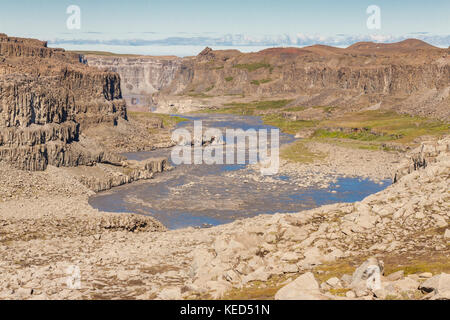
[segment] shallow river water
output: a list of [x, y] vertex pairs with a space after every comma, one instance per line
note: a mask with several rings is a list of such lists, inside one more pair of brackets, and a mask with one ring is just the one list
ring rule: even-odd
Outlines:
[[[157, 175], [154, 179], [123, 186], [98, 194], [90, 198], [89, 202], [93, 207], [103, 211], [116, 212], [131, 212], [153, 216], [171, 230], [190, 226], [203, 227], [227, 223], [237, 219], [250, 217], [261, 214], [285, 213], [296, 212], [336, 202], [356, 202], [387, 187], [391, 181], [383, 181], [382, 185], [365, 179], [355, 178], [339, 178], [328, 189], [312, 188], [301, 188], [294, 180], [285, 175], [263, 176], [245, 164], [223, 165], [183, 165], [176, 166], [172, 171]], [[188, 117], [192, 120], [202, 120], [204, 128], [210, 127], [222, 129], [228, 128], [257, 129], [273, 129], [265, 124], [257, 117], [213, 114], [215, 115], [199, 115]], [[151, 157], [170, 156], [171, 149], [164, 149], [148, 152], [130, 153], [124, 154], [129, 160], [141, 160]], [[280, 134], [280, 144], [292, 143], [295, 139], [292, 135]], [[193, 121], [180, 123], [179, 127], [191, 128]]]

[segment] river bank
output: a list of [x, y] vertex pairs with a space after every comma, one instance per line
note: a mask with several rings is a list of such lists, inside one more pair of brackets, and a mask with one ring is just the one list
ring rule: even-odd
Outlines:
[[[302, 143], [311, 151], [322, 155], [308, 162], [281, 161], [279, 172], [269, 176], [262, 175], [258, 164], [248, 164], [248, 158], [245, 164], [177, 165], [171, 171], [139, 184], [128, 185], [99, 194], [90, 198], [89, 202], [93, 207], [103, 211], [114, 212], [130, 212], [152, 216], [160, 221], [169, 229], [210, 226], [228, 223], [238, 219], [247, 218], [262, 214], [267, 214], [296, 212], [336, 202], [354, 202], [362, 199], [387, 187], [390, 183], [395, 164], [399, 156], [396, 152], [352, 149], [320, 143], [304, 142], [290, 134], [280, 133], [281, 154], [293, 144]], [[191, 121], [180, 123], [177, 128], [193, 131], [193, 123], [201, 123], [204, 128], [219, 129], [224, 134], [226, 130], [273, 130], [275, 127], [264, 124], [260, 117], [220, 114], [201, 114], [185, 116]], [[162, 149], [148, 152], [127, 153], [123, 155], [132, 160], [140, 160], [150, 157], [170, 157], [171, 149]], [[249, 145], [244, 151], [249, 154]]]

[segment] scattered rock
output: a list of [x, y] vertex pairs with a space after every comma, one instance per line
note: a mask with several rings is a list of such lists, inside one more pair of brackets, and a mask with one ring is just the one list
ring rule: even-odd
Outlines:
[[332, 287], [333, 288], [341, 288], [342, 286], [341, 282], [337, 277], [333, 277], [333, 278], [328, 279], [326, 283]]

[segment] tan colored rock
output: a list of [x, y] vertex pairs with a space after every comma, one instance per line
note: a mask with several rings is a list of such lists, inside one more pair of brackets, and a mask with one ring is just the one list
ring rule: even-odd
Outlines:
[[342, 288], [342, 285], [340, 280], [337, 277], [333, 277], [329, 279], [325, 282], [333, 288]]
[[399, 292], [414, 291], [418, 289], [419, 287], [419, 282], [411, 278], [407, 277], [406, 278], [394, 281], [391, 283], [397, 290]]
[[434, 291], [437, 295], [438, 294], [450, 291], [450, 275], [445, 273], [441, 273], [440, 275], [436, 275], [422, 283], [419, 288], [424, 292], [430, 292]]
[[358, 267], [353, 274], [352, 277], [351, 288], [357, 288], [363, 290], [368, 289], [367, 284], [367, 280], [378, 270], [380, 277], [383, 273], [384, 269], [384, 263], [376, 258], [371, 257]]
[[433, 274], [430, 272], [423, 272], [425, 273], [420, 273], [419, 276], [418, 274], [419, 278], [420, 278], [425, 279], [423, 278], [428, 279], [433, 277]]
[[326, 299], [325, 296], [321, 295], [319, 288], [319, 285], [311, 272], [309, 272], [302, 275], [292, 282], [279, 290], [276, 294], [275, 297], [276, 300], [322, 300]]
[[181, 296], [182, 297], [180, 288], [169, 288], [161, 291], [158, 295], [158, 299], [163, 300], [181, 300]]
[[404, 276], [404, 270], [399, 270], [399, 271], [389, 274], [386, 278], [387, 280], [392, 281], [396, 281], [402, 279]]
[[446, 229], [445, 233], [444, 234], [444, 238], [446, 239], [450, 239], [450, 229]]

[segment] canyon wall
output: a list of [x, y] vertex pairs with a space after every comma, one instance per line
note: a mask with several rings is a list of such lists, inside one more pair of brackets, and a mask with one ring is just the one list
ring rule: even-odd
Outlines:
[[[236, 50], [216, 51], [206, 48], [198, 56], [180, 59], [164, 60], [166, 64], [159, 62], [157, 58], [116, 57], [87, 56], [88, 65], [102, 66], [107, 69], [117, 71], [127, 85], [123, 85], [122, 90], [128, 94], [146, 94], [152, 97], [151, 103], [155, 105], [179, 100], [181, 95], [187, 98], [185, 105], [193, 104], [187, 100], [197, 99], [204, 101], [217, 97], [227, 97], [227, 101], [245, 98], [252, 100], [283, 98], [294, 99], [293, 106], [328, 106], [341, 107], [351, 110], [365, 108], [386, 108], [409, 114], [446, 119], [450, 119], [450, 50], [434, 47], [418, 40], [413, 39], [391, 44], [357, 43], [345, 49], [319, 45], [302, 48], [273, 48], [254, 53], [242, 53]], [[176, 110], [182, 113], [183, 107]]]
[[121, 119], [127, 119], [125, 102], [122, 98], [119, 75], [112, 72], [102, 71], [83, 65], [80, 61], [79, 55], [62, 50], [48, 48], [46, 43], [38, 40], [15, 38], [0, 34], [0, 160], [11, 163], [20, 169], [33, 170], [44, 170], [48, 165], [61, 166], [72, 166], [102, 162], [118, 163], [122, 158], [104, 151], [80, 136], [84, 129], [101, 124], [107, 124], [113, 126]]
[[86, 55], [82, 55], [82, 61], [90, 66], [119, 73], [122, 80], [121, 87], [124, 98], [131, 109], [141, 107], [148, 109], [153, 105], [152, 94], [160, 91], [168, 86], [174, 79], [181, 65], [182, 59], [174, 57], [124, 56]]

